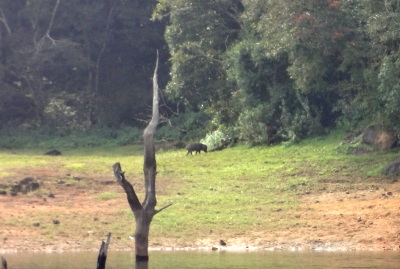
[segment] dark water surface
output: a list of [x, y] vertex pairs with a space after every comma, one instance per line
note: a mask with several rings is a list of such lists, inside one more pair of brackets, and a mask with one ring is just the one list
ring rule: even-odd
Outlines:
[[[400, 269], [400, 252], [313, 252], [225, 252], [175, 251], [167, 252], [157, 251], [150, 253], [150, 260], [148, 268], [152, 269], [181, 268], [187, 268], [204, 269], [209, 268], [222, 269], [257, 268], [359, 268]], [[7, 260], [9, 269], [86, 269], [95, 269], [97, 262], [97, 253], [93, 252], [81, 252], [77, 253], [55, 253], [47, 254], [43, 253], [37, 254], [32, 253], [2, 254]], [[130, 269], [135, 268], [134, 261], [134, 255], [130, 252], [109, 252], [106, 267], [108, 269]]]

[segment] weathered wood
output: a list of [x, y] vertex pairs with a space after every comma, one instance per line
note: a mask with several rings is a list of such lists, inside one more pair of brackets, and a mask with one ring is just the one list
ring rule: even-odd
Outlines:
[[121, 167], [120, 163], [115, 163], [113, 166], [114, 175], [117, 181], [123, 188], [127, 195], [128, 204], [130, 205], [132, 211], [135, 212], [139, 210], [142, 210], [143, 208], [135, 192], [133, 187], [130, 183], [130, 182], [125, 179], [125, 177], [124, 173], [121, 169]]
[[7, 263], [6, 259], [2, 256], [1, 259], [2, 268], [1, 266], [2, 269], [7, 269]]
[[97, 269], [105, 269], [106, 262], [107, 256], [108, 247], [110, 242], [111, 233], [108, 233], [107, 237], [107, 241], [106, 242], [102, 241], [101, 248], [100, 246], [99, 252], [97, 264]]
[[144, 139], [144, 164], [143, 169], [144, 173], [145, 193], [145, 197], [143, 203], [140, 202], [131, 184], [127, 181], [119, 163], [113, 164], [114, 175], [118, 183], [122, 186], [126, 193], [129, 205], [134, 214], [136, 223], [135, 236], [135, 254], [137, 263], [145, 263], [149, 260], [148, 251], [148, 243], [150, 224], [154, 216], [171, 205], [169, 205], [159, 210], [154, 209], [157, 205], [156, 192], [156, 180], [157, 168], [155, 155], [154, 136], [159, 120], [159, 89], [157, 81], [158, 61], [158, 51], [157, 54], [157, 59], [153, 79], [153, 100], [152, 117], [150, 122], [144, 131], [143, 135]]

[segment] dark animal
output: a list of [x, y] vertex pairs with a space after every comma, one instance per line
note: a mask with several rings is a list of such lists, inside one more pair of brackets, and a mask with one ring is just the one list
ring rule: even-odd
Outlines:
[[207, 153], [207, 146], [203, 144], [199, 143], [193, 143], [195, 144], [191, 144], [186, 147], [187, 151], [188, 151], [186, 155], [188, 155], [190, 153], [192, 156], [192, 152], [195, 151], [195, 152], [200, 154], [202, 150], [203, 151], [206, 153]]
[[53, 150], [52, 150], [48, 152], [47, 151], [44, 155], [54, 156], [58, 156], [62, 154], [61, 152], [55, 149]]

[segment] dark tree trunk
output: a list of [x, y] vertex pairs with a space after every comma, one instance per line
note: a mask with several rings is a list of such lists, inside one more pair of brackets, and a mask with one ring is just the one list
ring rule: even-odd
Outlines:
[[97, 266], [97, 269], [105, 269], [106, 262], [107, 256], [108, 247], [110, 242], [111, 233], [108, 233], [107, 237], [107, 241], [105, 243], [103, 240], [99, 251]]
[[7, 262], [5, 258], [1, 257], [1, 265], [2, 265], [1, 269], [7, 269]]
[[128, 202], [134, 214], [136, 222], [135, 239], [135, 246], [136, 262], [147, 262], [149, 259], [148, 253], [149, 235], [150, 226], [153, 216], [170, 206], [169, 205], [159, 210], [155, 209], [157, 203], [155, 186], [156, 176], [156, 163], [154, 141], [154, 136], [159, 120], [159, 104], [157, 76], [158, 64], [158, 54], [153, 80], [153, 104], [152, 119], [144, 131], [144, 166], [145, 196], [143, 203], [140, 202], [131, 184], [126, 179], [119, 163], [113, 165], [114, 174], [118, 182], [124, 189], [127, 195]]

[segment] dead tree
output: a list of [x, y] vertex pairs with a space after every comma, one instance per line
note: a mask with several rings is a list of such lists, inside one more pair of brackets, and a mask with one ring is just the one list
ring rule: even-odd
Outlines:
[[157, 75], [158, 65], [158, 51], [157, 53], [157, 59], [153, 79], [153, 98], [152, 119], [144, 131], [144, 168], [145, 196], [144, 200], [141, 204], [132, 186], [125, 178], [124, 172], [121, 169], [120, 163], [114, 163], [113, 168], [114, 174], [117, 181], [123, 188], [126, 192], [129, 205], [134, 214], [136, 225], [135, 236], [135, 247], [136, 261], [148, 261], [148, 241], [150, 225], [153, 217], [164, 209], [170, 206], [169, 205], [159, 210], [155, 209], [157, 203], [156, 196], [156, 164], [154, 140], [154, 136], [159, 120], [159, 104]]
[[2, 266], [1, 269], [7, 269], [7, 262], [5, 258], [1, 257], [1, 262]]
[[105, 269], [106, 262], [107, 256], [108, 247], [110, 243], [110, 241], [111, 233], [108, 233], [106, 242], [102, 241], [101, 248], [100, 246], [99, 252], [97, 264], [97, 269]]

